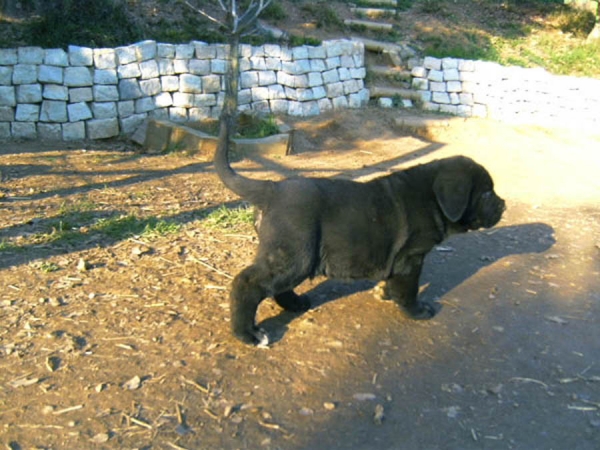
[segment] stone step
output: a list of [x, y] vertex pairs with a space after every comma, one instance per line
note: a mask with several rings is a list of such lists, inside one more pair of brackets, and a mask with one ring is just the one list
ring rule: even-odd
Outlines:
[[393, 87], [383, 86], [373, 86], [369, 88], [371, 98], [375, 98], [388, 97], [392, 98], [394, 97], [398, 97], [417, 101], [421, 99], [420, 94], [416, 91], [409, 89]]
[[355, 14], [365, 16], [371, 18], [378, 18], [386, 16], [393, 16], [397, 13], [395, 9], [387, 8], [378, 8], [356, 7], [351, 7], [351, 12]]
[[371, 66], [367, 66], [367, 72], [379, 76], [389, 78], [402, 81], [410, 81], [412, 78], [410, 71], [404, 70], [400, 67], [395, 67], [379, 65], [373, 65]]
[[[187, 124], [174, 123], [166, 120], [149, 119], [134, 135], [133, 140], [143, 146], [148, 153], [157, 154], [172, 151], [184, 151], [203, 155], [212, 159], [218, 143], [218, 138], [193, 128]], [[293, 130], [289, 129], [287, 132], [263, 138], [251, 139], [239, 138], [233, 139], [234, 145], [232, 151], [234, 158], [252, 154], [271, 154], [283, 156], [293, 152]]]
[[366, 28], [371, 30], [382, 31], [393, 31], [393, 24], [389, 24], [385, 23], [371, 21], [355, 19], [346, 19], [343, 24], [350, 26], [358, 26]]
[[361, 0], [360, 3], [362, 4], [375, 5], [380, 6], [378, 5], [383, 5], [396, 7], [397, 5], [397, 0]]
[[422, 116], [402, 116], [395, 119], [394, 121], [397, 127], [401, 130], [409, 133], [413, 133], [424, 138], [434, 141], [436, 141], [439, 134], [445, 130], [453, 126], [464, 126], [466, 119], [453, 116], [431, 116], [426, 115]]

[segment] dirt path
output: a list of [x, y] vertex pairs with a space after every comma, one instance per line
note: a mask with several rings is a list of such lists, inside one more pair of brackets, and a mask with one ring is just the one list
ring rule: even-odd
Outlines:
[[422, 279], [423, 295], [443, 307], [433, 320], [420, 324], [403, 319], [392, 304], [373, 299], [369, 283], [343, 284], [320, 280], [305, 283], [300, 290], [310, 292], [315, 308], [300, 317], [283, 312], [270, 300], [261, 305], [259, 320], [277, 341], [269, 350], [250, 349], [232, 340], [228, 330], [227, 287], [231, 277], [251, 260], [256, 243], [249, 223], [219, 229], [209, 226], [204, 217], [224, 202], [235, 207], [238, 199], [221, 187], [208, 160], [199, 155], [138, 156], [119, 143], [69, 147], [26, 143], [1, 145], [0, 163], [0, 442], [9, 448], [284, 449], [596, 449], [600, 440], [600, 143], [599, 137], [474, 121], [436, 132], [436, 143], [399, 133], [389, 112], [366, 110], [297, 122], [297, 156], [239, 162], [238, 169], [259, 178], [294, 174], [365, 179], [395, 168], [455, 154], [470, 155], [489, 169], [509, 207], [498, 228], [453, 238], [430, 254]]

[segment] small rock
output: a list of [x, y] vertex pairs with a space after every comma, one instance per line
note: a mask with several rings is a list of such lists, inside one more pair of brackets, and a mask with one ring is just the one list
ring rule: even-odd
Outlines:
[[335, 409], [336, 408], [336, 404], [332, 402], [325, 402], [323, 405], [325, 409], [330, 411]]
[[81, 272], [84, 272], [88, 270], [89, 268], [89, 266], [87, 262], [82, 258], [81, 257], [78, 261], [77, 266], [77, 270]]
[[96, 444], [101, 444], [106, 443], [109, 439], [110, 438], [108, 434], [106, 433], [99, 433], [94, 436], [94, 437], [90, 439], [90, 441]]
[[380, 404], [375, 405], [375, 410], [373, 419], [375, 424], [380, 425], [383, 423], [384, 419], [384, 407]]
[[376, 395], [372, 393], [357, 393], [353, 395], [353, 397], [355, 400], [362, 401], [372, 400], [376, 399]]
[[312, 409], [305, 407], [304, 407], [300, 409], [299, 414], [305, 416], [310, 416], [314, 414], [314, 412]]
[[136, 375], [131, 379], [123, 384], [123, 388], [127, 389], [128, 390], [134, 390], [138, 389], [141, 385], [141, 381], [140, 377]]

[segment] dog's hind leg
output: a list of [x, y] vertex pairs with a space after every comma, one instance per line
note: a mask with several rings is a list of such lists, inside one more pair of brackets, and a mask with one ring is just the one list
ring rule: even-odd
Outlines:
[[292, 270], [283, 270], [279, 267], [270, 265], [260, 259], [245, 269], [236, 276], [233, 282], [230, 297], [231, 326], [234, 335], [243, 342], [253, 345], [268, 345], [268, 337], [265, 331], [258, 328], [255, 323], [255, 318], [260, 302], [270, 296], [274, 296], [275, 300], [285, 309], [298, 312], [306, 310], [311, 306], [308, 300], [295, 294], [292, 289], [307, 277], [299, 276]]
[[277, 304], [287, 311], [294, 312], [304, 312], [310, 309], [311, 306], [310, 301], [306, 295], [298, 296], [293, 290], [289, 290], [275, 295], [274, 298]]

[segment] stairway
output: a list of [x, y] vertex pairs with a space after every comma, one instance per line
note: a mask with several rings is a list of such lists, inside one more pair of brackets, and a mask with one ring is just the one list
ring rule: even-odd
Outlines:
[[[420, 62], [416, 51], [405, 44], [355, 37], [354, 39], [362, 41], [365, 46], [365, 54], [367, 73], [367, 86], [370, 91], [371, 98], [375, 98], [381, 107], [391, 107], [410, 108], [419, 103], [421, 98], [418, 92], [411, 89], [411, 69]], [[358, 27], [376, 32], [383, 35], [394, 32], [394, 18], [397, 13], [397, 0], [361, 0], [361, 5], [369, 5], [351, 8], [357, 19], [345, 19], [345, 24], [350, 27]]]

